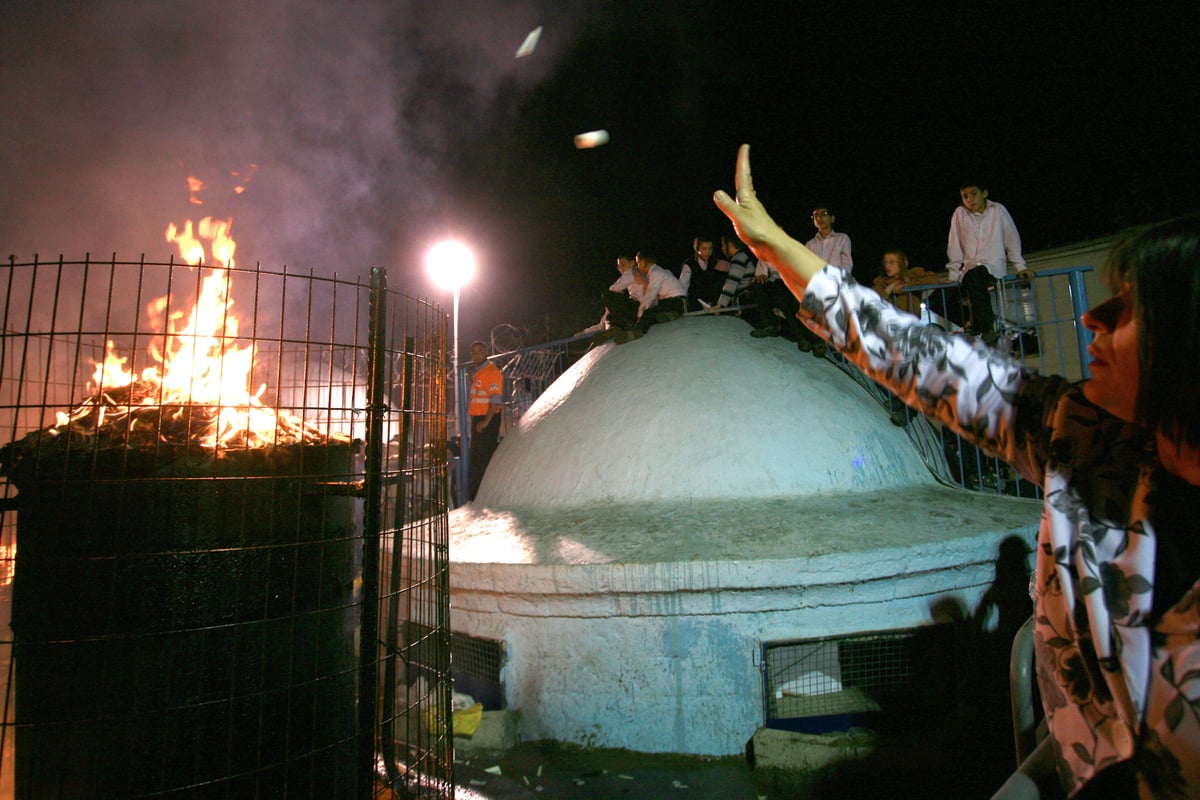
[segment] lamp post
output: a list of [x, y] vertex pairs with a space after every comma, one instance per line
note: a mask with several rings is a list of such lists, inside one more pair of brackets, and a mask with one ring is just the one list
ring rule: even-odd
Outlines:
[[[460, 453], [467, 442], [465, 418], [462, 413], [459, 379], [459, 362], [458, 323], [460, 290], [474, 276], [476, 265], [475, 256], [467, 246], [457, 241], [449, 240], [433, 245], [426, 255], [426, 268], [430, 276], [439, 287], [453, 290], [453, 311], [452, 318], [453, 332], [452, 349], [454, 407], [460, 435]], [[457, 476], [460, 499], [464, 482], [461, 467]], [[460, 454], [459, 465], [463, 466], [464, 460]]]

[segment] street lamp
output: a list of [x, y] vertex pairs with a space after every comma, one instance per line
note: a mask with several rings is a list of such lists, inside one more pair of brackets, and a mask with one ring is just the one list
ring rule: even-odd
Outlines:
[[[454, 405], [460, 436], [460, 449], [468, 443], [465, 434], [465, 421], [461, 407], [461, 395], [459, 383], [459, 362], [458, 323], [460, 290], [474, 276], [476, 265], [475, 256], [467, 246], [458, 241], [448, 240], [439, 243], [430, 248], [426, 256], [426, 268], [430, 276], [439, 287], [453, 290], [453, 377]], [[460, 495], [463, 481], [459, 474]], [[460, 455], [459, 464], [464, 463]]]

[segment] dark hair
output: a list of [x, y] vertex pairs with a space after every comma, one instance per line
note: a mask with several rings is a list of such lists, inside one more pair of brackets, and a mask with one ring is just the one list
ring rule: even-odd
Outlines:
[[1200, 214], [1191, 214], [1144, 228], [1118, 243], [1111, 252], [1104, 268], [1104, 275], [1114, 292], [1128, 281], [1134, 300], [1134, 311], [1139, 328], [1139, 365], [1141, 376], [1137, 409], [1139, 420], [1152, 430], [1161, 431], [1169, 438], [1190, 446], [1200, 446], [1200, 376], [1196, 373], [1200, 358]]
[[745, 244], [737, 237], [731, 234], [724, 234], [720, 237], [723, 244], [726, 243], [738, 250], [745, 249]]
[[657, 258], [652, 254], [648, 251], [642, 250], [637, 253], [637, 257], [649, 262], [653, 264], [657, 264]]
[[977, 179], [977, 176], [973, 176], [965, 179], [959, 186], [959, 192], [971, 187], [975, 187], [981, 191], [988, 191], [989, 188], [987, 183]]
[[471, 343], [470, 348], [473, 348], [478, 345], [485, 350], [485, 352], [489, 351], [489, 347], [487, 343], [481, 340], [476, 340]]

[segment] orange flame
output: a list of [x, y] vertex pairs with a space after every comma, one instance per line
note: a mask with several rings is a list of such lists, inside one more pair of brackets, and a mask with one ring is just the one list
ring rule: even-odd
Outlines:
[[189, 191], [189, 202], [196, 205], [202, 205], [203, 201], [198, 197], [198, 193], [204, 190], [205, 186], [203, 181], [193, 176], [188, 176], [187, 180]]
[[258, 169], [258, 164], [249, 163], [245, 170], [231, 170], [230, 174], [233, 178], [241, 180], [233, 188], [234, 193], [239, 195], [244, 193], [246, 189], [246, 185], [253, 179], [254, 174]]
[[[117, 354], [113, 342], [108, 342], [104, 362], [98, 365], [92, 377], [100, 398], [107, 392], [142, 382], [138, 403], [142, 406], [171, 407], [175, 416], [186, 417], [188, 407], [213, 406], [212, 424], [191, 432], [194, 443], [211, 448], [236, 444], [258, 447], [279, 443], [281, 434], [290, 441], [318, 439], [318, 433], [291, 416], [281, 416], [261, 402], [266, 384], [251, 393], [249, 388], [256, 348], [237, 345], [238, 321], [232, 314], [233, 300], [229, 293], [236, 244], [230, 234], [232, 220], [215, 220], [208, 216], [198, 223], [196, 236], [191, 219], [180, 228], [171, 222], [166, 231], [166, 239], [179, 245], [181, 255], [188, 263], [202, 266], [205, 254], [204, 241], [210, 242], [213, 258], [222, 264], [201, 281], [198, 299], [181, 328], [176, 325], [183, 314], [168, 317], [166, 334], [148, 349], [156, 364], [143, 370], [139, 377], [125, 367], [128, 358]], [[120, 407], [85, 404], [87, 413], [94, 413], [97, 427], [120, 412]], [[155, 319], [170, 305], [169, 295], [152, 301], [147, 309]], [[59, 427], [71, 420], [60, 414]]]
[[211, 252], [214, 259], [227, 268], [233, 268], [236, 243], [229, 234], [233, 219], [215, 220], [211, 217], [201, 218], [198, 228], [198, 236], [193, 233], [193, 223], [188, 219], [181, 230], [172, 221], [165, 231], [166, 241], [176, 243], [185, 262], [194, 265], [203, 265], [205, 254], [203, 240], [209, 240], [211, 244]]

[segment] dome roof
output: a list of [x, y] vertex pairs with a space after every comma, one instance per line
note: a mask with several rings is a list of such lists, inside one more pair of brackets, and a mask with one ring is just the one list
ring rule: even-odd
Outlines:
[[606, 502], [633, 503], [840, 495], [935, 483], [903, 430], [890, 424], [886, 413], [863, 389], [831, 363], [800, 352], [792, 342], [779, 338], [752, 339], [745, 321], [726, 317], [690, 317], [652, 327], [645, 337], [625, 345], [606, 344], [588, 352], [547, 389], [505, 437], [490, 464], [474, 505], [495, 508], [562, 508]]

